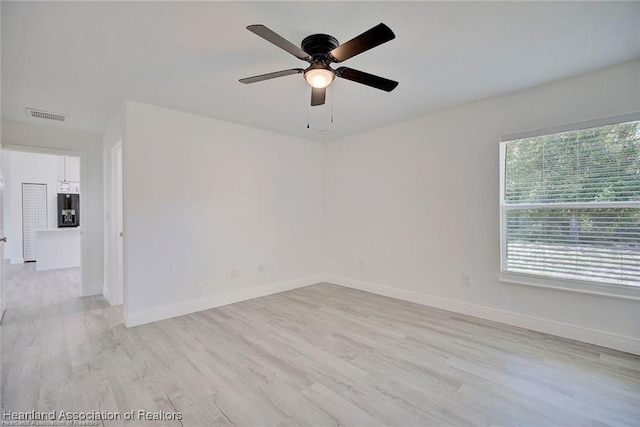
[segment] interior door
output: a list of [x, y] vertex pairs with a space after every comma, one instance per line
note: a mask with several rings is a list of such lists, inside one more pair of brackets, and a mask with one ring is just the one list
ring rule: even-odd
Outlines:
[[36, 261], [36, 231], [46, 229], [47, 227], [47, 188], [46, 184], [23, 183], [22, 186], [23, 210], [23, 254], [24, 262], [31, 262]]
[[4, 206], [3, 202], [4, 198], [4, 176], [2, 156], [2, 147], [0, 143], [0, 322], [4, 313], [6, 302], [4, 284], [4, 244], [7, 240], [5, 236], [4, 223]]

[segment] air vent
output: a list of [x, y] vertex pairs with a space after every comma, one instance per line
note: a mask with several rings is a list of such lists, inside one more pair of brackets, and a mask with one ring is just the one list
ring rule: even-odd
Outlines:
[[28, 117], [38, 119], [51, 120], [55, 121], [64, 122], [68, 120], [68, 115], [50, 112], [28, 108], [26, 108], [26, 113]]

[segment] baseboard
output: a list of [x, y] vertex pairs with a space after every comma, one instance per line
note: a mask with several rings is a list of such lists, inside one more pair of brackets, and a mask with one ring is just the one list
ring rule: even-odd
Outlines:
[[208, 298], [200, 299], [163, 307], [145, 312], [125, 314], [125, 326], [131, 327], [184, 315], [230, 304], [294, 289], [318, 283], [323, 281], [323, 276], [310, 276], [302, 278], [268, 285], [250, 289], [229, 293]]
[[10, 264], [23, 264], [24, 262], [24, 258], [11, 258], [10, 260]]
[[91, 296], [102, 295], [103, 293], [103, 288], [100, 284], [99, 286], [91, 286], [86, 288], [82, 290], [82, 296], [85, 297]]
[[636, 338], [614, 334], [555, 321], [534, 317], [497, 309], [400, 289], [385, 286], [363, 281], [331, 275], [324, 275], [324, 281], [338, 285], [406, 301], [459, 313], [523, 328], [618, 350], [634, 354], [640, 355], [640, 340]]
[[110, 305], [114, 305], [112, 301], [110, 291], [108, 286], [104, 286], [102, 290], [102, 294], [107, 301]]

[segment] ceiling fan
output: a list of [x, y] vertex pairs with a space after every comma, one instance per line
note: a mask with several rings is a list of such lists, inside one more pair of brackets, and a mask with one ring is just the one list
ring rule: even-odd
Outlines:
[[331, 68], [330, 63], [339, 63], [375, 47], [394, 39], [395, 35], [391, 29], [382, 23], [377, 25], [343, 44], [339, 44], [338, 40], [332, 36], [324, 34], [313, 34], [303, 39], [300, 48], [293, 44], [265, 26], [260, 24], [247, 26], [248, 30], [304, 61], [310, 62], [310, 66], [306, 69], [296, 68], [269, 73], [241, 79], [239, 81], [246, 84], [302, 73], [305, 79], [312, 88], [311, 101], [312, 106], [325, 104], [326, 90], [336, 76], [378, 89], [390, 92], [396, 88], [398, 82], [347, 67]]

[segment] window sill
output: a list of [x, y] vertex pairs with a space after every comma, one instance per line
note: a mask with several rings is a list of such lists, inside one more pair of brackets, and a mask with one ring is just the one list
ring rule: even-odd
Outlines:
[[540, 287], [557, 290], [583, 293], [595, 295], [640, 301], [640, 287], [611, 284], [604, 284], [592, 282], [576, 280], [571, 280], [556, 278], [549, 278], [518, 273], [506, 272], [500, 272], [499, 282], [513, 284]]

